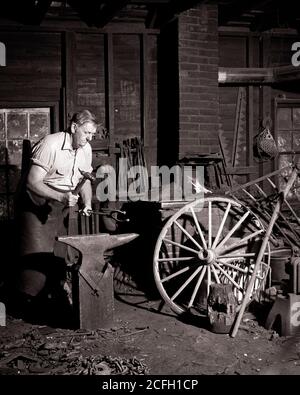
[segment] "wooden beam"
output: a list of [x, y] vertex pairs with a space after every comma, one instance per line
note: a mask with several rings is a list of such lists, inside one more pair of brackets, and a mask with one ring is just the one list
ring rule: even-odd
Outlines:
[[52, 2], [52, 0], [40, 0], [37, 2], [35, 2], [34, 8], [32, 14], [32, 20], [33, 24], [35, 24], [39, 25], [43, 20]]
[[171, 0], [166, 3], [161, 3], [157, 8], [157, 14], [154, 27], [159, 27], [161, 28], [171, 22], [178, 17], [179, 14], [187, 10], [206, 2], [206, 0]]
[[68, 0], [68, 2], [73, 9], [77, 11], [81, 19], [86, 22], [88, 26], [95, 26], [100, 28], [105, 26], [109, 22], [110, 22], [117, 13], [128, 4], [129, 0], [115, 0], [113, 1], [103, 0], [96, 2], [93, 0], [87, 0], [83, 1], [79, 0]]
[[166, 4], [170, 3], [170, 0], [129, 0], [129, 3], [132, 4], [139, 5], [143, 5], [162, 4]]
[[276, 67], [273, 69], [274, 75], [274, 82], [277, 83], [282, 83], [296, 81], [300, 81], [300, 67], [296, 67], [292, 65], [287, 65], [289, 66], [284, 66]]
[[44, 26], [37, 26], [11, 25], [0, 25], [0, 32], [26, 32], [59, 33], [63, 33], [69, 31], [76, 31], [76, 33], [91, 34], [89, 33], [100, 34], [106, 33], [125, 34], [133, 34], [133, 35], [145, 33], [152, 34], [159, 34], [160, 30], [156, 28], [151, 29], [149, 28], [146, 29], [145, 26], [138, 23], [134, 23], [110, 24], [103, 28], [89, 27], [83, 27], [83, 23], [79, 20], [72, 24], [68, 22], [68, 26], [64, 20], [57, 20], [50, 23], [49, 21], [45, 22]]
[[149, 112], [149, 76], [150, 74], [149, 69], [148, 54], [147, 37], [146, 33], [140, 36], [141, 50], [141, 57], [140, 55], [141, 63], [141, 121], [141, 136], [144, 142], [144, 146], [148, 146], [150, 142], [149, 139], [148, 126], [149, 120], [148, 122]]
[[219, 84], [261, 84], [270, 84], [274, 82], [273, 69], [271, 68], [228, 68], [220, 67], [218, 74], [218, 80]]
[[116, 0], [112, 1], [108, 1], [102, 9], [100, 13], [99, 17], [95, 23], [96, 27], [103, 27], [108, 23], [117, 15], [119, 11], [125, 7], [128, 3], [128, 0]]
[[115, 137], [114, 132], [115, 128], [114, 117], [114, 70], [113, 47], [113, 38], [111, 33], [109, 33], [104, 37], [106, 37], [105, 46], [105, 57], [106, 65], [105, 70], [106, 92], [106, 106], [105, 104], [106, 112], [106, 126], [109, 132], [109, 153], [112, 154], [114, 153], [115, 145]]
[[245, 175], [256, 174], [257, 170], [255, 166], [236, 166], [234, 167], [230, 166], [226, 166], [224, 174], [231, 175]]
[[[246, 138], [247, 150], [246, 165], [249, 167], [253, 165], [253, 149], [254, 127], [254, 86], [248, 86], [247, 89], [247, 133]], [[253, 67], [254, 63], [253, 54], [254, 56], [254, 42], [253, 37], [249, 36], [247, 40], [247, 50], [248, 54], [247, 59], [248, 67]], [[250, 173], [247, 177], [247, 181], [250, 181], [251, 178]]]
[[219, 84], [236, 84], [259, 85], [270, 85], [289, 82], [300, 81], [300, 67], [297, 67], [290, 65], [286, 66], [281, 66], [273, 68], [269, 67], [263, 68], [255, 68], [251, 67], [247, 68], [228, 68], [220, 67], [218, 74], [218, 80]]
[[241, 1], [237, 0], [233, 2], [231, 1], [227, 4], [219, 5], [219, 26], [226, 25], [230, 21], [232, 21], [242, 17], [243, 14], [248, 12], [257, 8], [263, 8], [269, 5], [273, 0], [245, 0]]
[[14, 0], [10, 0], [10, 2], [2, 2], [1, 7], [1, 16], [20, 22], [26, 25], [39, 25], [43, 19], [46, 13], [49, 8], [52, 1], [50, 0], [29, 0], [21, 2]]
[[76, 89], [75, 66], [76, 44], [76, 39], [75, 32], [65, 32], [63, 36], [63, 45], [62, 64], [63, 82], [64, 86], [63, 87], [64, 105], [65, 109], [64, 118], [64, 127], [66, 127], [71, 117], [75, 110], [75, 95]]

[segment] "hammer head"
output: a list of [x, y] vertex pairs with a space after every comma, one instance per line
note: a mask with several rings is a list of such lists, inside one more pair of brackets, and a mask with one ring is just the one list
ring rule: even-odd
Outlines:
[[80, 172], [84, 178], [84, 179], [91, 180], [89, 181], [94, 182], [96, 179], [96, 177], [91, 174], [91, 173], [83, 171], [79, 169]]

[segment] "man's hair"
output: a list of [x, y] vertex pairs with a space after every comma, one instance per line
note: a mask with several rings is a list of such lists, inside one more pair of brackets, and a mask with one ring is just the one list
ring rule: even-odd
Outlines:
[[74, 123], [80, 126], [88, 122], [91, 122], [95, 124], [96, 125], [98, 125], [98, 122], [95, 115], [88, 110], [82, 110], [82, 111], [75, 113], [72, 117], [70, 122], [72, 123], [70, 124]]

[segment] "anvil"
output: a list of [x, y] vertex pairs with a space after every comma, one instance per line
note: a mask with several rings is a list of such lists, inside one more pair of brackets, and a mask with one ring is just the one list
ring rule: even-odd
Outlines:
[[110, 234], [77, 235], [59, 236], [57, 240], [78, 250], [81, 254], [81, 262], [79, 272], [77, 293], [73, 288], [73, 305], [78, 307], [78, 311], [79, 327], [83, 329], [94, 329], [108, 327], [113, 324], [114, 312], [113, 268], [110, 263], [105, 262], [104, 256], [106, 252], [131, 241], [139, 236], [135, 233], [131, 233], [115, 235]]

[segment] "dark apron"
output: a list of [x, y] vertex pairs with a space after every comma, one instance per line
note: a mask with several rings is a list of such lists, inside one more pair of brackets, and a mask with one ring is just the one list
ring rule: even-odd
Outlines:
[[47, 201], [43, 199], [37, 205], [38, 197], [33, 199], [29, 196], [28, 192], [23, 192], [21, 202], [19, 199], [19, 206], [17, 224], [18, 243], [19, 269], [20, 274], [17, 287], [19, 291], [35, 296], [45, 287], [46, 280], [57, 277], [59, 279], [63, 274], [63, 249], [56, 254], [57, 246], [61, 244], [55, 241], [56, 236], [66, 234], [67, 228], [69, 209], [64, 207], [61, 203], [54, 201]]

